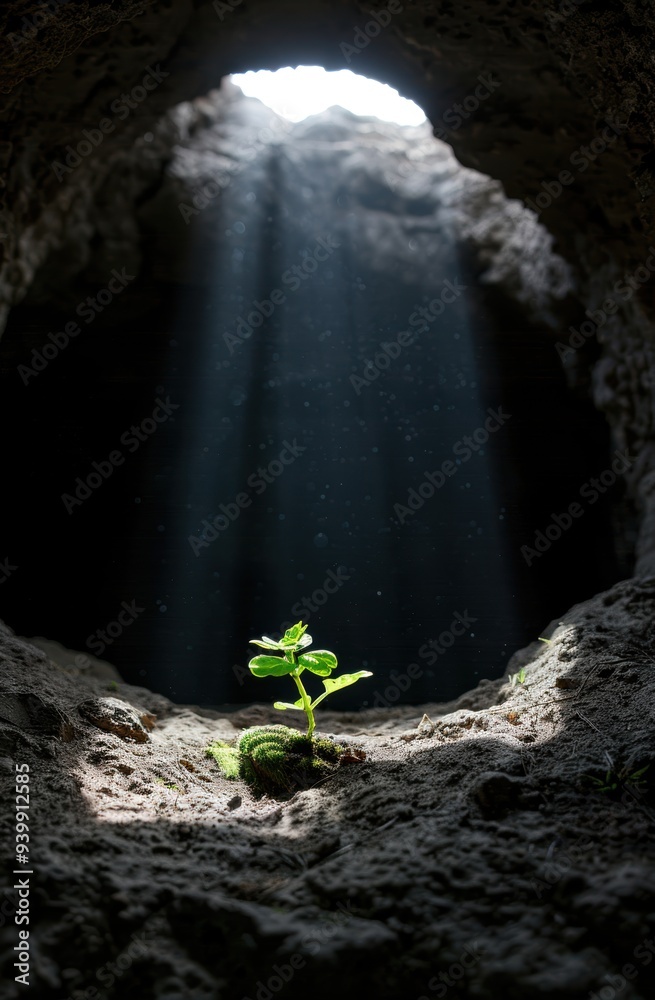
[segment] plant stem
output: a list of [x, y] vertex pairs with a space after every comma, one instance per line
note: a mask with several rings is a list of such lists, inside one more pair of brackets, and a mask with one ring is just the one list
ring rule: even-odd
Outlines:
[[[308, 720], [308, 730], [307, 735], [310, 740], [315, 728], [315, 721], [311, 701], [302, 683], [297, 666], [290, 674], [294, 680], [299, 691]], [[290, 662], [296, 664], [295, 654], [292, 651], [284, 655], [290, 657]]]

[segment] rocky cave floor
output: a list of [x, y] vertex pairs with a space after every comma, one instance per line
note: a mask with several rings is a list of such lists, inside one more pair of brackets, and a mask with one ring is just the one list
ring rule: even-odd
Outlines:
[[[448, 996], [523, 998], [651, 997], [655, 979], [655, 731], [655, 579], [623, 582], [573, 609], [509, 662], [508, 673], [445, 705], [406, 706], [346, 714], [319, 710], [318, 729], [365, 751], [366, 761], [342, 766], [327, 780], [283, 798], [256, 796], [244, 782], [224, 779], [204, 750], [212, 739], [233, 739], [243, 727], [280, 721], [280, 713], [259, 705], [228, 714], [173, 704], [160, 695], [116, 681], [105, 667], [79, 670], [3, 627], [0, 633], [3, 844], [14, 840], [15, 762], [30, 767], [31, 995], [59, 1000], [121, 996], [269, 1000], [274, 997], [349, 998], [365, 994], [394, 1000]], [[24, 995], [13, 969], [17, 932], [10, 857], [6, 857], [0, 941], [7, 998]], [[509, 681], [523, 666], [526, 679]]]

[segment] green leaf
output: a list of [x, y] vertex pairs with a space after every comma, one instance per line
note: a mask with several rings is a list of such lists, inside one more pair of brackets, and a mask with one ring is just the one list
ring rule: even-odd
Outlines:
[[[297, 623], [286, 630], [281, 641], [285, 645], [290, 644], [292, 645], [299, 641], [304, 635], [308, 626], [302, 622], [302, 620]], [[307, 637], [310, 642], [312, 637]]]
[[313, 640], [311, 635], [304, 635], [298, 640], [292, 644], [288, 643], [284, 643], [283, 648], [288, 651], [294, 651], [310, 646]]
[[335, 691], [355, 683], [362, 677], [372, 676], [372, 672], [364, 670], [355, 673], [345, 674], [335, 678], [330, 678], [323, 681], [323, 685], [326, 689], [326, 693], [329, 694]]
[[287, 629], [279, 643], [279, 648], [289, 652], [294, 652], [310, 645], [313, 641], [311, 635], [305, 634], [308, 626], [300, 621], [290, 628]]
[[364, 670], [349, 674], [345, 674], [335, 678], [328, 678], [322, 682], [326, 691], [312, 703], [312, 709], [320, 702], [330, 694], [340, 689], [353, 684], [363, 677], [368, 677], [374, 675], [369, 671]]
[[263, 648], [272, 649], [281, 649], [282, 647], [281, 643], [274, 640], [268, 637], [263, 636], [261, 640], [249, 640], [249, 644], [255, 644]]
[[304, 709], [302, 699], [299, 700], [293, 704], [279, 701], [274, 702], [274, 708], [280, 710], [296, 710], [303, 711]]
[[248, 665], [252, 673], [257, 677], [272, 676], [282, 676], [292, 672], [295, 668], [294, 664], [281, 657], [262, 655], [252, 658]]
[[320, 676], [327, 677], [337, 665], [338, 662], [336, 657], [332, 652], [325, 650], [319, 650], [311, 653], [303, 653], [298, 657], [298, 661], [301, 666]]
[[311, 635], [306, 635], [305, 633], [308, 626], [301, 621], [286, 631], [280, 640], [275, 640], [265, 635], [260, 639], [249, 640], [250, 644], [254, 644], [266, 649], [277, 650], [284, 652], [293, 652], [311, 645], [312, 641]]

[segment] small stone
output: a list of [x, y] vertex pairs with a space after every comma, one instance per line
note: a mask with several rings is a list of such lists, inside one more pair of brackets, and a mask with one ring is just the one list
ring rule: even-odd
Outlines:
[[[154, 717], [144, 713], [140, 716], [136, 710], [129, 705], [115, 698], [106, 697], [89, 699], [78, 705], [78, 711], [83, 718], [98, 728], [116, 735], [123, 739], [140, 743], [149, 741], [147, 728], [152, 728], [150, 722], [154, 723]], [[144, 723], [144, 718], [148, 721], [148, 727]]]
[[346, 747], [341, 754], [339, 760], [340, 765], [352, 763], [358, 763], [366, 760], [366, 754], [363, 749], [354, 747]]
[[418, 734], [422, 736], [430, 736], [434, 733], [435, 725], [426, 713], [424, 713], [417, 727]]
[[139, 715], [139, 718], [142, 724], [148, 732], [152, 731], [155, 725], [156, 720], [156, 716], [148, 712], [144, 712]]

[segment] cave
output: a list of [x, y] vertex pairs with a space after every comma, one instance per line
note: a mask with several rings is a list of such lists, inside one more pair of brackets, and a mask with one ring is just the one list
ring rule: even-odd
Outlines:
[[[230, 1000], [374, 995], [391, 1000], [478, 997], [647, 1000], [654, 986], [653, 786], [655, 538], [653, 295], [655, 256], [650, 13], [629, 0], [599, 9], [583, 0], [356, 2], [348, 0], [11, 0], [1, 10], [0, 409], [8, 429], [0, 576], [2, 827], [10, 849], [3, 873], [0, 938], [6, 995], [75, 1000], [133, 996]], [[333, 90], [373, 80], [412, 102], [418, 116], [410, 125], [333, 99], [295, 119], [242, 89], [240, 73], [296, 67], [294, 100], [312, 90], [300, 67], [315, 67]]]

